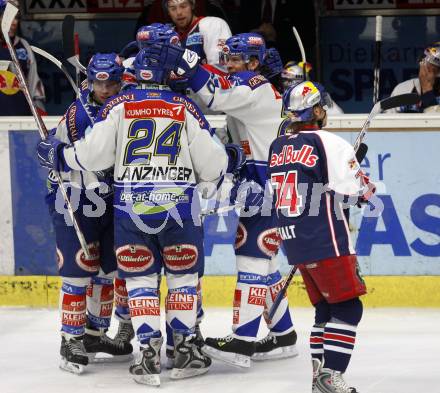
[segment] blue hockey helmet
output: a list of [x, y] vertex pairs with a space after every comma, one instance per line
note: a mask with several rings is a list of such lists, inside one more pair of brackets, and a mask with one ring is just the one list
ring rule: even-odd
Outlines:
[[242, 33], [233, 36], [227, 39], [220, 53], [220, 64], [226, 64], [230, 55], [231, 56], [240, 55], [245, 62], [249, 62], [252, 56], [254, 56], [259, 60], [260, 64], [263, 64], [266, 52], [266, 48], [264, 39], [259, 33]]
[[151, 58], [148, 53], [148, 47], [155, 45], [162, 45], [167, 44], [180, 46], [180, 41], [177, 33], [172, 28], [170, 25], [166, 25], [159, 23], [155, 23], [150, 25], [141, 27], [137, 34], [137, 42], [143, 41], [140, 45], [140, 50], [133, 63], [137, 80], [142, 82], [165, 83], [169, 77], [171, 69], [162, 64], [156, 59]]
[[143, 26], [139, 28], [136, 35], [136, 39], [139, 49], [147, 48], [148, 46], [159, 43], [163, 43], [168, 42], [172, 44], [179, 45], [180, 41], [179, 37], [171, 25], [167, 24], [158, 23], [154, 23], [149, 25]]
[[316, 105], [320, 105], [326, 111], [330, 105], [330, 97], [322, 85], [316, 82], [306, 81], [290, 87], [283, 93], [283, 103], [284, 113], [289, 116], [295, 121], [307, 122], [313, 119], [313, 109]]
[[106, 80], [116, 81], [120, 82], [121, 81], [124, 70], [121, 59], [119, 57], [116, 53], [97, 53], [91, 58], [89, 63], [87, 67], [87, 79], [90, 81], [108, 81]]

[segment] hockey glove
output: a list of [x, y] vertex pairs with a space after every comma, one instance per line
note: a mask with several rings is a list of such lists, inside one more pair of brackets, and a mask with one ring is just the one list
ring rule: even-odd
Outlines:
[[66, 144], [57, 139], [54, 136], [50, 135], [46, 139], [39, 142], [37, 146], [37, 155], [40, 165], [43, 167], [57, 171], [61, 171], [66, 172], [71, 170], [67, 165], [64, 160], [63, 149]]
[[268, 48], [266, 52], [265, 58], [264, 60], [265, 72], [263, 73], [265, 77], [269, 79], [274, 77], [282, 72], [283, 68], [283, 64], [279, 53], [276, 48]]
[[246, 161], [246, 157], [241, 147], [235, 144], [226, 144], [225, 149], [229, 159], [228, 162], [227, 172], [235, 175], [239, 175], [238, 174], [240, 170], [244, 165]]
[[375, 192], [377, 187], [373, 184], [375, 183], [370, 182], [368, 175], [367, 177], [362, 171], [361, 174], [361, 181], [364, 186], [364, 191], [363, 195], [359, 197], [357, 205], [360, 208], [362, 204], [366, 204], [371, 197]]
[[260, 208], [263, 204], [264, 200], [264, 191], [262, 187], [256, 182], [244, 179], [236, 183], [231, 190], [230, 199], [230, 203], [247, 209], [252, 207], [256, 207]]
[[158, 66], [168, 70], [173, 71], [179, 76], [184, 76], [189, 78], [196, 72], [200, 59], [196, 52], [181, 47], [170, 43], [164, 44], [155, 44], [145, 49], [146, 53], [148, 54], [149, 58], [152, 63], [156, 62]]

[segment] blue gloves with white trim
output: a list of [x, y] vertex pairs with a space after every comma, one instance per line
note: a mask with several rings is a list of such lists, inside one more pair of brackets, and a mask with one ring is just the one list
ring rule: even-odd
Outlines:
[[43, 167], [57, 171], [61, 171], [66, 172], [70, 171], [70, 169], [65, 162], [63, 153], [63, 149], [66, 144], [57, 139], [54, 135], [49, 134], [45, 140], [41, 140], [37, 145], [37, 155], [39, 162], [39, 164]]

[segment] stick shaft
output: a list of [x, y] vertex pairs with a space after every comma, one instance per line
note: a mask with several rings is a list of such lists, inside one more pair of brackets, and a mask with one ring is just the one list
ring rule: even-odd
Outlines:
[[380, 79], [381, 57], [382, 33], [382, 16], [378, 15], [376, 18], [376, 25], [375, 48], [375, 60], [373, 86], [373, 102], [374, 104], [379, 101], [380, 87]]

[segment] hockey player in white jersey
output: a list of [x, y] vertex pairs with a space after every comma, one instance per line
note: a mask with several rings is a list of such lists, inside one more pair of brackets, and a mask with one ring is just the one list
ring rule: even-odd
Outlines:
[[[90, 359], [96, 361], [98, 352], [112, 355], [104, 360], [127, 360], [132, 351], [130, 340], [133, 336], [127, 334], [122, 341], [120, 335], [113, 339], [106, 335], [112, 314], [114, 298], [113, 280], [117, 266], [113, 246], [113, 219], [111, 171], [93, 172], [78, 170], [61, 173], [64, 182], [68, 188], [72, 199], [78, 199], [77, 219], [80, 224], [89, 247], [90, 259], [85, 257], [72, 226], [66, 223], [64, 203], [58, 192], [58, 186], [50, 172], [47, 180], [48, 192], [46, 198], [56, 237], [57, 256], [62, 284], [60, 292], [60, 302], [62, 343], [60, 352], [62, 357], [60, 368], [79, 374]], [[123, 68], [116, 54], [104, 54], [98, 53], [92, 57], [87, 67], [87, 76], [88, 88], [80, 92], [82, 96], [70, 105], [58, 126], [54, 131], [54, 135], [63, 142], [72, 143], [85, 137], [87, 131], [91, 126], [102, 104], [109, 98], [120, 91]], [[127, 332], [131, 325], [123, 304], [125, 296], [117, 296], [116, 316], [121, 319], [127, 318], [127, 326], [120, 325], [119, 333]], [[116, 285], [120, 293], [121, 280], [117, 280]]]
[[178, 34], [183, 48], [187, 48], [197, 53], [202, 64], [218, 65], [219, 57], [219, 52], [227, 39], [231, 36], [231, 32], [227, 23], [221, 18], [209, 16], [198, 16], [194, 14], [195, 0], [163, 0], [164, 9], [168, 12]]
[[[263, 62], [265, 51], [264, 41], [259, 34], [246, 33], [233, 36], [227, 40], [223, 49], [223, 55], [228, 59], [225, 63], [230, 74], [225, 77], [211, 73], [194, 62], [195, 53], [187, 50], [179, 54], [172, 47], [150, 48], [151, 58], [167, 58], [176, 62], [175, 73], [188, 76], [190, 87], [204, 102], [211, 109], [224, 111], [229, 116], [228, 124], [232, 124], [247, 158], [246, 164], [240, 173], [242, 180], [252, 180], [261, 186], [259, 191], [249, 192], [245, 203], [246, 207], [252, 206], [258, 199], [259, 192], [264, 188], [267, 164], [268, 148], [273, 140], [282, 133], [286, 120], [281, 117], [282, 109], [281, 96], [265, 77], [255, 72]], [[249, 368], [251, 356], [257, 359], [279, 358], [296, 355], [296, 336], [288, 307], [287, 298], [283, 299], [278, 311], [270, 323], [270, 334], [263, 340], [255, 344], [261, 317], [265, 307], [270, 308], [282, 282], [276, 257], [280, 242], [270, 210], [265, 216], [258, 213], [253, 216], [245, 208], [241, 213], [235, 244], [238, 278], [234, 298], [232, 335], [220, 339], [206, 338], [203, 350], [212, 356], [233, 364]], [[191, 73], [185, 73], [178, 64], [187, 61]]]
[[[203, 255], [203, 239], [201, 227], [193, 221], [193, 215], [199, 213], [199, 203], [195, 187], [198, 182], [217, 181], [227, 172], [235, 172], [243, 165], [244, 156], [238, 146], [227, 146], [226, 150], [213, 140], [208, 122], [197, 108], [187, 97], [172, 92], [166, 84], [171, 70], [165, 63], [151, 59], [144, 49], [136, 57], [134, 64], [139, 84], [137, 88], [125, 91], [108, 102], [102, 109], [92, 130], [84, 139], [68, 146], [52, 138], [38, 146], [40, 163], [54, 168], [99, 170], [114, 165], [115, 245], [119, 273], [126, 279], [131, 317], [141, 349], [139, 357], [129, 369], [136, 382], [156, 386], [160, 384], [160, 349], [163, 341], [160, 329], [160, 309], [157, 285], [158, 275], [163, 267], [167, 278], [168, 294], [166, 298], [167, 321], [174, 332], [175, 358], [171, 378], [179, 379], [198, 375], [207, 372], [211, 362], [194, 343], [195, 336], [198, 266]], [[163, 24], [150, 33], [151, 44], [175, 43], [176, 33]], [[188, 67], [182, 61], [182, 68]]]
[[400, 83], [393, 89], [391, 96], [401, 95], [407, 93], [416, 93], [420, 95], [420, 104], [405, 106], [388, 110], [387, 113], [411, 113], [434, 112], [440, 112], [440, 42], [436, 42], [425, 49], [423, 57], [419, 64], [419, 74], [417, 78], [410, 79]]

